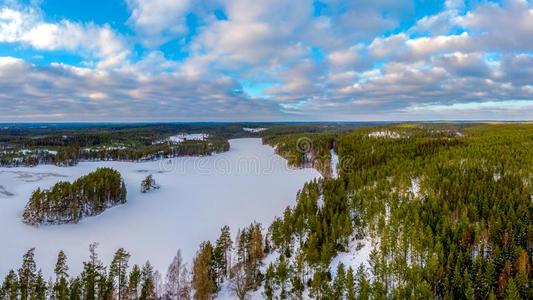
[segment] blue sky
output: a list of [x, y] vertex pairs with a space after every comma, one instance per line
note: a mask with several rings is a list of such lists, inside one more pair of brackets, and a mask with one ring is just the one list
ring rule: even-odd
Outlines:
[[274, 0], [262, 1], [238, 0], [92, 0], [0, 0], [0, 121], [189, 121], [362, 120], [506, 119], [515, 120], [533, 119], [533, 2], [525, 0], [486, 1], [380, 0], [345, 1], [341, 0], [301, 1]]

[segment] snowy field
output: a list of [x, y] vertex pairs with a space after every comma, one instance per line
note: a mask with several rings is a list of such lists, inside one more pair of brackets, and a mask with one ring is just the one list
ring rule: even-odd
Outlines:
[[[20, 266], [22, 256], [27, 249], [36, 246], [36, 261], [47, 277], [51, 275], [58, 251], [63, 250], [67, 253], [71, 275], [81, 272], [82, 262], [88, 258], [88, 247], [91, 242], [100, 242], [98, 251], [105, 264], [109, 264], [115, 250], [122, 246], [132, 254], [130, 265], [134, 263], [141, 264], [148, 260], [160, 271], [164, 273], [176, 252], [180, 247], [185, 260], [190, 262], [200, 243], [205, 240], [214, 241], [218, 236], [222, 225], [229, 225], [234, 236], [238, 228], [246, 226], [255, 220], [262, 223], [264, 227], [268, 226], [276, 215], [280, 215], [286, 206], [294, 204], [297, 190], [307, 181], [320, 176], [315, 169], [290, 169], [284, 159], [276, 155], [271, 147], [262, 145], [260, 139], [239, 139], [230, 141], [231, 151], [207, 157], [185, 157], [168, 160], [138, 163], [124, 162], [85, 162], [73, 167], [59, 167], [44, 165], [33, 168], [0, 168], [0, 235], [2, 239], [0, 247], [0, 278], [4, 277], [8, 270]], [[77, 224], [53, 225], [33, 227], [21, 223], [21, 213], [32, 191], [38, 187], [48, 188], [60, 180], [73, 180], [103, 166], [112, 167], [121, 172], [128, 190], [127, 204], [109, 209], [99, 216], [86, 218]], [[140, 181], [151, 173], [161, 188], [151, 193], [140, 194]]]
[[175, 143], [180, 143], [187, 140], [197, 140], [202, 141], [208, 138], [209, 136], [206, 134], [201, 133], [197, 134], [189, 134], [183, 133], [185, 134], [180, 134], [173, 136], [169, 137], [169, 141]]

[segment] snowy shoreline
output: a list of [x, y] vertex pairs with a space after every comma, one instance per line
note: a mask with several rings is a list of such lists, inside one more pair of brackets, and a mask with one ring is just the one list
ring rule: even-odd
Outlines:
[[[315, 169], [295, 169], [288, 167], [286, 160], [275, 154], [273, 148], [261, 144], [261, 139], [230, 139], [231, 151], [202, 157], [181, 157], [156, 161], [138, 162], [105, 161], [95, 162], [81, 162], [76, 166], [65, 168], [48, 165], [32, 167], [0, 168], [0, 180], [3, 190], [10, 192], [0, 194], [0, 234], [4, 237], [3, 258], [0, 262], [0, 276], [4, 276], [10, 269], [19, 267], [23, 255], [30, 247], [36, 247], [36, 259], [45, 276], [51, 276], [58, 251], [63, 249], [67, 254], [72, 275], [80, 273], [83, 261], [88, 258], [88, 247], [91, 242], [100, 242], [98, 250], [104, 263], [109, 263], [114, 251], [122, 246], [132, 254], [131, 264], [141, 264], [148, 260], [163, 273], [179, 247], [186, 262], [190, 261], [202, 241], [215, 239], [223, 225], [229, 225], [234, 235], [238, 228], [246, 226], [255, 221], [261, 222], [265, 228], [288, 205], [294, 204], [296, 193], [306, 181], [321, 176]], [[20, 214], [33, 190], [38, 187], [47, 188], [61, 180], [71, 180], [102, 166], [113, 167], [123, 174], [128, 191], [127, 204], [109, 209], [99, 216], [87, 218], [76, 224], [34, 228], [23, 224], [20, 219]], [[153, 175], [162, 188], [149, 194], [140, 194], [140, 182], [148, 173]]]

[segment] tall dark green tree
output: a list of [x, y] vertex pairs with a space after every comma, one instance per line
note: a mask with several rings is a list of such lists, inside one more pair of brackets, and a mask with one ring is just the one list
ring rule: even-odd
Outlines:
[[116, 291], [117, 299], [120, 300], [127, 298], [127, 287], [128, 285], [127, 278], [128, 262], [131, 255], [123, 248], [119, 248], [115, 253], [115, 254], [110, 267], [110, 280], [112, 281]]
[[52, 290], [54, 299], [59, 300], [65, 300], [69, 299], [70, 295], [69, 291], [68, 272], [67, 257], [63, 251], [61, 250], [58, 254], [57, 260], [55, 265], [54, 272], [56, 276], [54, 284]]

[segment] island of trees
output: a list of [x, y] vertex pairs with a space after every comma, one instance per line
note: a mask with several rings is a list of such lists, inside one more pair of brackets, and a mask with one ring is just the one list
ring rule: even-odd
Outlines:
[[24, 210], [23, 215], [23, 222], [30, 225], [76, 223], [84, 217], [97, 215], [101, 213], [106, 209], [126, 202], [126, 188], [120, 173], [114, 169], [108, 168], [98, 168], [97, 170], [85, 176], [81, 177], [72, 183], [63, 181], [57, 183], [49, 189], [42, 190], [39, 188], [33, 192], [31, 197]]

